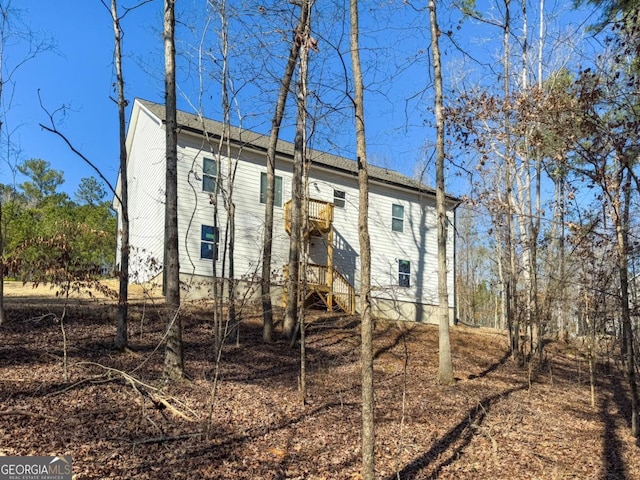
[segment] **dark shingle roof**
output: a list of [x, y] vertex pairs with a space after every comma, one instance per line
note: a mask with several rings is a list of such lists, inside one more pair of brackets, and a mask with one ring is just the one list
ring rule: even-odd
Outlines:
[[[435, 195], [435, 190], [411, 178], [391, 170], [369, 165], [369, 179], [411, 190]], [[205, 131], [215, 138], [219, 138], [223, 131], [223, 123], [178, 110], [177, 115], [178, 128], [202, 135]], [[357, 176], [357, 166], [356, 161], [316, 150], [306, 150], [312, 163], [318, 166], [341, 171], [345, 173]], [[242, 145], [266, 151], [268, 146], [269, 136], [231, 126], [230, 135], [233, 142]], [[164, 122], [165, 118], [165, 106], [145, 100], [137, 99], [141, 104]], [[283, 140], [278, 140], [278, 154], [292, 158], [294, 153], [294, 144]], [[449, 200], [458, 200], [449, 196]]]

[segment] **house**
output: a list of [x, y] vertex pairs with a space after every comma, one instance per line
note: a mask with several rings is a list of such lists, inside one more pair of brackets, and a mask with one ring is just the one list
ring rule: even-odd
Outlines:
[[[245, 288], [242, 292], [255, 300], [259, 295], [266, 194], [266, 152], [268, 136], [231, 127], [229, 147], [221, 142], [222, 123], [178, 111], [178, 217], [181, 280], [184, 286], [183, 298], [194, 298], [205, 294], [228, 261], [225, 247], [226, 221], [225, 198], [230, 171], [234, 173], [235, 235], [234, 276]], [[386, 318], [436, 323], [435, 307], [438, 303], [437, 288], [436, 212], [435, 191], [417, 181], [387, 169], [371, 166], [369, 221], [372, 255], [371, 275], [374, 315]], [[348, 159], [312, 150], [307, 152], [311, 163], [309, 174], [309, 265], [306, 276], [311, 294], [330, 308], [354, 313], [360, 280], [358, 221], [358, 183], [356, 163]], [[131, 259], [131, 282], [161, 281], [164, 235], [165, 138], [163, 105], [135, 99], [127, 136]], [[279, 141], [276, 163], [276, 181], [272, 264], [273, 302], [283, 302], [282, 286], [288, 260], [289, 236], [288, 203], [291, 197], [293, 144]], [[455, 318], [454, 287], [454, 228], [450, 226], [448, 244], [449, 286], [451, 319]], [[456, 198], [447, 197], [450, 225], [455, 225]], [[118, 201], [113, 199], [120, 226], [122, 220]], [[218, 215], [214, 220], [214, 205], [216, 198]], [[216, 185], [223, 185], [216, 195]]]

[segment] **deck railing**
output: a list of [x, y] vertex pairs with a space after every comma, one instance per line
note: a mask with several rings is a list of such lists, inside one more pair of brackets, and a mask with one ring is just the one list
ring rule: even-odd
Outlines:
[[333, 298], [336, 304], [345, 312], [349, 314], [356, 314], [355, 289], [342, 274], [334, 269], [333, 272]]
[[[331, 227], [333, 219], [333, 211], [334, 205], [329, 202], [313, 199], [309, 199], [308, 204], [308, 222], [310, 232], [327, 232]], [[285, 229], [289, 234], [291, 231], [291, 206], [292, 200], [290, 200], [285, 203], [284, 213], [285, 217]]]
[[[317, 293], [329, 309], [333, 309], [337, 307], [348, 314], [354, 314], [356, 311], [355, 298], [355, 289], [341, 273], [333, 269], [332, 276], [332, 282], [329, 284], [329, 266], [313, 264], [308, 264], [306, 275], [307, 294], [312, 293]], [[285, 278], [288, 278], [288, 265], [284, 265]], [[286, 302], [286, 295], [282, 300]]]

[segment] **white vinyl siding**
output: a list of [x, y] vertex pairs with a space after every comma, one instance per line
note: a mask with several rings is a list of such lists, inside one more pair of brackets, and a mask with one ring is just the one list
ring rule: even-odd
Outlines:
[[[401, 302], [414, 302], [419, 304], [438, 305], [437, 284], [437, 232], [435, 227], [436, 211], [434, 196], [403, 191], [397, 187], [371, 182], [369, 226], [372, 250], [371, 279], [374, 297]], [[403, 234], [391, 234], [390, 215], [393, 210], [393, 205], [402, 205], [404, 211]], [[410, 261], [410, 287], [399, 286], [399, 267], [398, 260]], [[453, 305], [453, 248], [448, 248], [448, 280], [451, 305]], [[453, 228], [448, 228], [449, 239], [448, 246], [453, 247]]]
[[[206, 276], [211, 276], [215, 271], [216, 276], [228, 275], [221, 271], [223, 264], [228, 266], [229, 262], [224, 263], [222, 257], [225, 253], [227, 213], [221, 197], [218, 198], [217, 219], [214, 223], [215, 206], [211, 204], [210, 194], [201, 191], [202, 180], [194, 175], [192, 170], [202, 164], [202, 154], [199, 139], [185, 135], [180, 135], [178, 173], [180, 265], [182, 273]], [[235, 207], [235, 238], [234, 269], [236, 278], [252, 278], [261, 273], [261, 253], [263, 246], [265, 209], [256, 207], [260, 196], [260, 179], [264, 169], [264, 159], [258, 155], [243, 150], [241, 160], [235, 165], [238, 152], [234, 148], [231, 152], [231, 159], [221, 155], [218, 165], [220, 169], [218, 173], [219, 189], [227, 189], [228, 169], [232, 168], [235, 173], [233, 200]], [[284, 220], [281, 210], [274, 215], [273, 242], [273, 271], [281, 271], [288, 258], [289, 238], [284, 228]], [[218, 254], [217, 263], [202, 257], [202, 225], [218, 225], [217, 250]], [[286, 198], [288, 173], [277, 168], [276, 175], [280, 179], [277, 184], [281, 205]], [[215, 156], [216, 152], [206, 153]]]
[[146, 282], [151, 280], [159, 273], [164, 257], [164, 219], [166, 162], [164, 145], [165, 141], [164, 132], [154, 118], [142, 108], [135, 119], [135, 133], [129, 144], [128, 178], [130, 233], [130, 277], [132, 282]]
[[[437, 252], [435, 196], [431, 193], [411, 191], [406, 187], [384, 184], [373, 179], [370, 183], [369, 225], [372, 260], [371, 270], [372, 296], [376, 298], [437, 305]], [[148, 116], [141, 107], [137, 122], [132, 122], [129, 168], [132, 248], [136, 250], [136, 263], [132, 263], [132, 280], [145, 281], [152, 279], [150, 263], [142, 257], [162, 263], [164, 246], [164, 195], [165, 169], [164, 132], [161, 122]], [[205, 158], [216, 158], [216, 152], [202, 151], [202, 139], [182, 131], [179, 137], [178, 162], [178, 208], [180, 263], [182, 274], [204, 276], [221, 275], [222, 257], [215, 262], [203, 257], [203, 226], [219, 226], [218, 257], [224, 255], [227, 214], [222, 201], [218, 199], [218, 218], [214, 220], [214, 205], [208, 192], [204, 191]], [[265, 213], [258, 202], [266, 200], [265, 154], [245, 148], [240, 152], [234, 148], [231, 152], [231, 160], [222, 155], [214, 178], [225, 183], [231, 167], [235, 173], [233, 200], [235, 207], [235, 278], [255, 278], [260, 275]], [[333, 241], [334, 267], [359, 289], [360, 283], [360, 260], [358, 226], [358, 184], [355, 175], [315, 165], [311, 167], [309, 181], [311, 198], [334, 203]], [[283, 265], [288, 262], [289, 238], [285, 230], [283, 212], [280, 208], [274, 215], [272, 265], [275, 282], [281, 279]], [[290, 198], [292, 166], [289, 158], [278, 157], [276, 164], [276, 205], [281, 206]], [[453, 305], [453, 227], [448, 229], [448, 272], [450, 300]], [[317, 241], [312, 256], [322, 261], [326, 256], [326, 246]], [[338, 192], [342, 192], [349, 205], [340, 209]], [[394, 218], [402, 226], [400, 234], [392, 234]], [[400, 260], [408, 262], [408, 272], [400, 272]], [[400, 274], [408, 277], [409, 284], [401, 287], [401, 281]], [[453, 222], [453, 212], [449, 211], [449, 217]]]

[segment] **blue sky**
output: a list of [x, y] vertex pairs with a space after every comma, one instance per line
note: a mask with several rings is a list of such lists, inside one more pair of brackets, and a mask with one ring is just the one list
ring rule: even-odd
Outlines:
[[[12, 140], [22, 148], [18, 159], [42, 158], [64, 173], [65, 183], [61, 189], [72, 196], [82, 177], [95, 176], [94, 172], [70, 151], [59, 138], [41, 129], [38, 124], [49, 121], [39, 104], [38, 91], [45, 107], [51, 111], [67, 106], [65, 116], [56, 116], [58, 127], [84, 155], [97, 165], [108, 179], [115, 184], [118, 162], [117, 109], [110, 97], [114, 96], [113, 33], [109, 14], [98, 0], [13, 0], [14, 7], [21, 9], [21, 16], [34, 32], [50, 36], [56, 43], [55, 51], [45, 52], [22, 66], [16, 75], [13, 102], [3, 127], [12, 132]], [[366, 94], [370, 162], [413, 176], [422, 160], [431, 155], [432, 131], [429, 126], [432, 120], [428, 65], [428, 26], [425, 12], [418, 13], [400, 2], [391, 1], [386, 3], [363, 2], [362, 14], [365, 72], [369, 88]], [[125, 74], [127, 99], [139, 97], [158, 102], [163, 100], [161, 26], [162, 2], [157, 0], [126, 16], [123, 24], [125, 32]], [[496, 31], [467, 22], [458, 30], [456, 12], [443, 10], [440, 14], [443, 29], [453, 28], [467, 49], [475, 57], [473, 62], [447, 42], [442, 42], [446, 65], [445, 80], [451, 86], [475, 77], [475, 82], [482, 81], [484, 69], [492, 66], [499, 36]], [[347, 54], [348, 35], [342, 36], [340, 45], [328, 45], [329, 39], [339, 38], [345, 20], [326, 12], [318, 17], [316, 28], [322, 52], [312, 59], [317, 68], [334, 79], [341, 75], [337, 52]], [[328, 133], [314, 141], [314, 148], [334, 149], [348, 157], [353, 148], [353, 128], [343, 112], [340, 117], [331, 117], [325, 122]], [[275, 97], [271, 94], [262, 104], [247, 102], [242, 105], [246, 125], [266, 131], [270, 118], [268, 107]], [[315, 77], [309, 83], [326, 99], [339, 98], [341, 86], [314, 85]], [[182, 71], [178, 78], [185, 96], [195, 97], [194, 77]], [[562, 27], [583, 16], [562, 7]], [[0, 183], [12, 183], [10, 170], [4, 163], [0, 165]], [[204, 0], [186, 0], [179, 2], [184, 8], [203, 8]], [[20, 59], [21, 49], [9, 48], [6, 60], [9, 64]], [[239, 26], [233, 33], [238, 36], [257, 37], [256, 33]], [[219, 88], [210, 82], [209, 98], [216, 97]], [[188, 104], [181, 98], [179, 107], [189, 110]], [[260, 50], [253, 59], [259, 65]]]
[[[22, 9], [21, 16], [36, 34], [50, 36], [56, 44], [55, 50], [44, 52], [21, 67], [15, 77], [15, 95], [5, 126], [9, 130], [15, 130], [13, 141], [19, 144], [21, 149], [20, 159], [41, 158], [50, 162], [53, 167], [64, 172], [65, 183], [61, 189], [72, 195], [82, 177], [97, 176], [92, 170], [71, 152], [61, 139], [41, 129], [39, 123], [48, 124], [48, 117], [39, 105], [38, 92], [44, 106], [52, 112], [63, 106], [69, 107], [65, 115], [56, 115], [56, 123], [78, 149], [103, 170], [105, 177], [115, 183], [118, 162], [117, 107], [109, 97], [113, 95], [114, 70], [112, 65], [113, 35], [108, 11], [96, 0], [51, 2], [44, 0], [14, 1], [14, 6]], [[129, 89], [156, 99], [161, 98], [145, 76], [135, 70], [128, 81]], [[133, 45], [140, 45], [143, 29], [133, 30], [126, 38]], [[0, 173], [3, 183], [11, 183], [10, 172], [5, 165], [1, 165]], [[14, 49], [15, 61], [19, 60], [23, 50]], [[6, 62], [14, 60], [10, 56]]]

